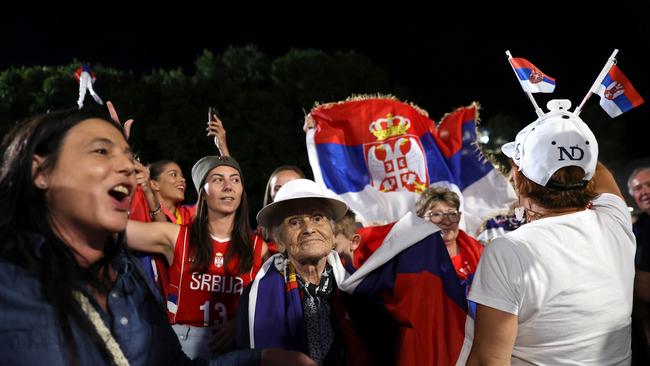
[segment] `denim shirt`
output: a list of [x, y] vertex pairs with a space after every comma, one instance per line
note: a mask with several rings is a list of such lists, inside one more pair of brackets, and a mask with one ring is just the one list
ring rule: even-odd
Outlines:
[[[91, 294], [85, 293], [110, 330], [131, 365], [203, 365], [208, 363], [203, 360], [190, 361], [183, 352], [176, 336], [169, 324], [158, 293], [144, 279], [142, 270], [125, 252], [115, 258], [112, 264], [117, 274], [115, 285], [107, 297], [108, 316], [97, 304]], [[20, 267], [0, 257], [0, 356], [0, 363], [16, 365], [67, 365], [65, 357], [65, 347], [53, 308], [46, 302], [38, 279]], [[104, 359], [95, 344], [73, 323], [72, 330], [80, 365], [109, 365], [112, 361]], [[213, 360], [210, 365], [254, 365], [259, 363], [261, 354], [257, 352], [236, 352]], [[42, 237], [34, 235], [32, 244], [38, 247], [45, 244]]]

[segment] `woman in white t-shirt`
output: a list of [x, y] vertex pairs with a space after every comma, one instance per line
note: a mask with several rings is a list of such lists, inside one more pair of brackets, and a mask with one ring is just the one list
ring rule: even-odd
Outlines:
[[630, 321], [634, 272], [634, 251], [635, 245], [630, 216], [620, 191], [609, 171], [597, 161], [598, 147], [594, 136], [584, 122], [568, 110], [567, 101], [551, 101], [549, 105], [551, 112], [529, 125], [517, 135], [516, 141], [503, 146], [502, 150], [520, 168], [515, 172], [514, 181], [528, 224], [491, 242], [484, 251], [468, 298], [477, 304], [474, 342], [467, 365], [526, 364], [565, 365], [629, 365], [631, 360], [630, 343]]

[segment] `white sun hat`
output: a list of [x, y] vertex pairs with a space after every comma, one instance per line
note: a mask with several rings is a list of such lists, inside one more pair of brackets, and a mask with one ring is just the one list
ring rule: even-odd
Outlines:
[[272, 217], [276, 214], [279, 207], [290, 201], [305, 199], [316, 199], [323, 200], [327, 203], [331, 210], [333, 215], [332, 220], [337, 220], [344, 216], [348, 209], [347, 204], [337, 197], [328, 196], [319, 184], [313, 181], [306, 179], [295, 179], [284, 184], [278, 191], [275, 196], [274, 202], [267, 205], [260, 210], [257, 215], [257, 220], [260, 225], [265, 227], [269, 227], [272, 221]]
[[588, 182], [594, 175], [598, 159], [598, 144], [594, 135], [587, 125], [576, 115], [569, 111], [572, 102], [564, 100], [552, 100], [547, 103], [548, 113], [540, 117], [520, 131], [513, 142], [506, 143], [501, 148], [502, 152], [507, 156], [512, 159], [524, 176], [536, 183], [545, 187], [553, 174], [561, 168], [571, 166], [578, 166], [585, 171], [584, 183]]

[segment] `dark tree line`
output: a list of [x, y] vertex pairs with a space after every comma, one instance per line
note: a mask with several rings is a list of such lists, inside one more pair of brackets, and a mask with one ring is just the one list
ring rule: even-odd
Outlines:
[[[180, 69], [168, 70], [157, 70], [141, 75], [100, 65], [92, 65], [97, 77], [94, 89], [105, 101], [112, 100], [122, 120], [135, 119], [130, 138], [132, 147], [142, 162], [152, 162], [162, 158], [176, 160], [184, 170], [188, 180], [187, 199], [192, 203], [195, 197], [189, 177], [189, 171], [194, 162], [204, 155], [216, 153], [213, 143], [206, 135], [207, 107], [215, 107], [226, 128], [230, 152], [241, 162], [252, 213], [260, 208], [267, 177], [280, 164], [295, 164], [310, 175], [303, 129], [304, 111], [309, 111], [316, 102], [329, 102], [341, 100], [353, 94], [384, 93], [395, 92], [390, 86], [387, 74], [367, 57], [353, 51], [328, 54], [319, 50], [292, 50], [280, 57], [272, 60], [253, 45], [243, 47], [232, 47], [218, 55], [205, 50], [195, 61], [194, 71], [189, 73]], [[75, 108], [78, 95], [78, 85], [73, 75], [82, 62], [74, 60], [70, 65], [51, 66], [14, 67], [0, 71], [0, 133], [5, 134], [15, 123], [32, 115], [55, 109]], [[95, 102], [87, 94], [84, 104], [91, 105]]]
[[[156, 70], [143, 74], [92, 64], [97, 77], [94, 88], [101, 97], [114, 103], [122, 119], [135, 118], [130, 143], [142, 162], [146, 163], [161, 159], [177, 160], [188, 178], [187, 200], [192, 203], [196, 196], [189, 180], [189, 171], [194, 162], [202, 156], [215, 153], [215, 147], [205, 131], [208, 105], [216, 108], [226, 127], [230, 152], [241, 162], [252, 214], [260, 208], [267, 178], [275, 167], [285, 164], [297, 165], [310, 175], [302, 126], [305, 113], [317, 102], [325, 103], [342, 100], [354, 94], [392, 94], [403, 100], [412, 99], [405, 87], [392, 85], [386, 72], [363, 55], [353, 51], [329, 54], [319, 50], [292, 50], [272, 60], [254, 45], [242, 47], [231, 47], [219, 55], [205, 50], [195, 61], [193, 70], [189, 72], [180, 68], [171, 70]], [[73, 75], [82, 62], [76, 60], [67, 65], [15, 67], [0, 71], [0, 134], [4, 135], [15, 123], [29, 116], [54, 109], [75, 108], [78, 95], [78, 85]], [[581, 116], [590, 123], [600, 143], [601, 156], [615, 169], [630, 159], [622, 142], [626, 131], [598, 110], [597, 102], [593, 101]], [[491, 140], [483, 149], [497, 155], [500, 144], [513, 139], [515, 134], [524, 124], [514, 117], [495, 111], [482, 111], [483, 124], [490, 128]], [[84, 104], [95, 104], [88, 94]], [[448, 110], [439, 111], [440, 116], [454, 108], [450, 105]], [[468, 94], [469, 99], [480, 100]], [[440, 117], [432, 114], [435, 121]]]

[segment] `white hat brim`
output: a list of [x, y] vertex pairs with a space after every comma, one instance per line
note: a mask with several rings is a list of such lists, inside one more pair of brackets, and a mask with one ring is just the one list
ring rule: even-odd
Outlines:
[[307, 199], [325, 200], [331, 209], [333, 215], [332, 220], [336, 221], [344, 216], [348, 210], [348, 206], [344, 201], [337, 199], [315, 194], [312, 192], [304, 192], [304, 194], [296, 194], [292, 198], [274, 202], [262, 208], [258, 213], [256, 217], [258, 224], [264, 227], [270, 227], [272, 222], [272, 218], [279, 208], [286, 204], [288, 202]]
[[516, 151], [516, 142], [512, 141], [514, 142], [509, 142], [501, 146], [501, 151], [509, 158], [513, 158], [514, 160], [514, 156]]

